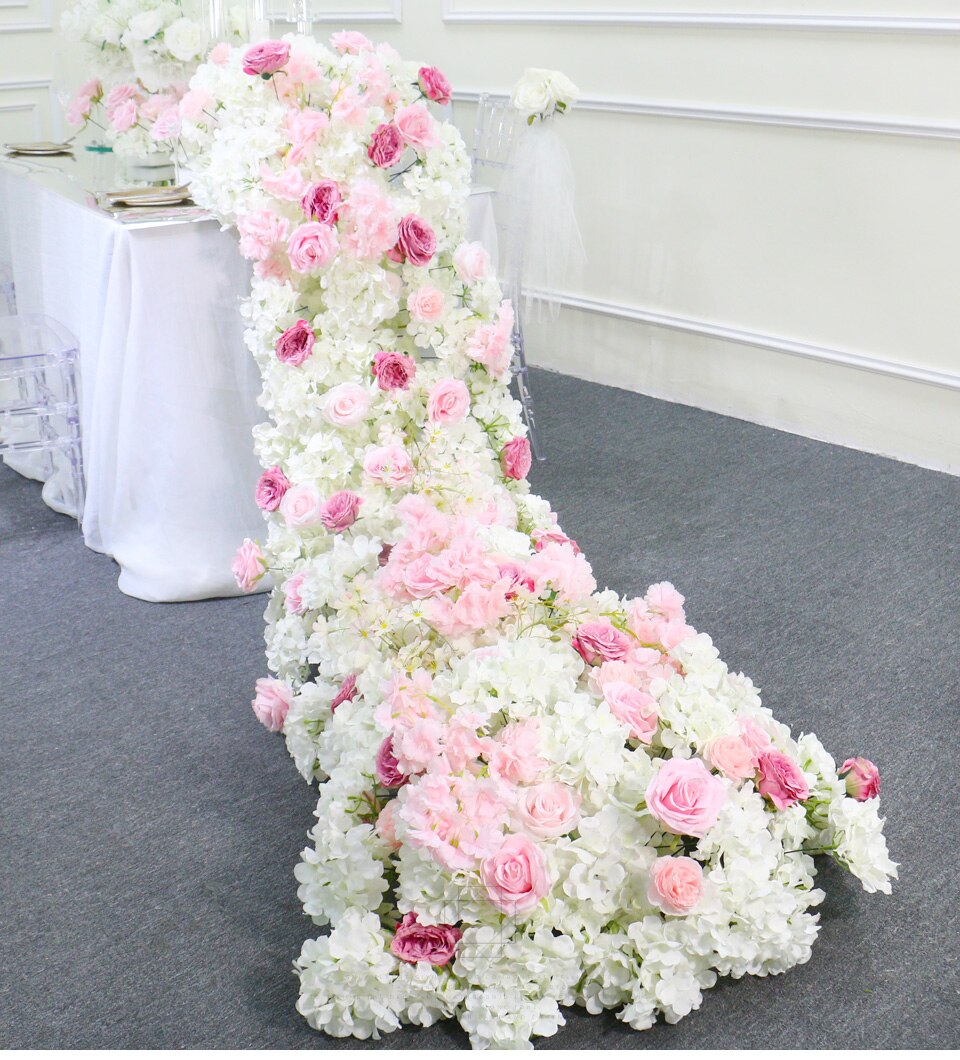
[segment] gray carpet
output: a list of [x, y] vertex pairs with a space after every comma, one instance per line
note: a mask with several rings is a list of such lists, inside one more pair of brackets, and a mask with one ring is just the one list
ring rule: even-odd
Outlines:
[[[574, 1014], [548, 1047], [943, 1047], [960, 1045], [960, 919], [958, 915], [958, 639], [960, 479], [561, 376], [533, 375], [549, 460], [533, 477], [593, 562], [599, 582], [633, 594], [666, 577], [687, 593], [691, 622], [713, 636], [729, 664], [752, 675], [781, 719], [801, 730], [814, 729], [837, 755], [864, 753], [880, 765], [890, 846], [903, 868], [893, 898], [863, 895], [855, 881], [823, 865], [822, 933], [811, 963], [782, 977], [722, 982], [688, 1020], [637, 1035], [612, 1018]], [[297, 902], [292, 871], [311, 820], [313, 796], [294, 771], [280, 739], [263, 731], [248, 708], [253, 681], [262, 674], [261, 598], [154, 606], [121, 596], [112, 562], [85, 549], [73, 524], [43, 508], [37, 486], [0, 467], [0, 636], [2, 727], [0, 757], [0, 1044], [9, 1047], [349, 1047], [311, 1032], [294, 1011], [297, 985], [290, 964], [311, 929]], [[466, 1040], [454, 1025], [397, 1034], [365, 1047], [460, 1047]]]

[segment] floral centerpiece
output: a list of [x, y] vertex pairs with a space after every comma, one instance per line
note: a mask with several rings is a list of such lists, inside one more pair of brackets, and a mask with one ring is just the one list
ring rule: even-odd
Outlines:
[[778, 974], [808, 959], [818, 930], [815, 855], [831, 856], [872, 890], [888, 891], [896, 869], [887, 854], [878, 807], [877, 767], [860, 758], [838, 765], [812, 734], [797, 738], [766, 709], [750, 679], [727, 669], [709, 638], [688, 625], [680, 592], [664, 581], [634, 599], [598, 588], [588, 561], [526, 481], [532, 458], [517, 404], [509, 394], [512, 307], [503, 301], [485, 249], [464, 236], [470, 165], [460, 133], [431, 114], [430, 102], [449, 98], [449, 85], [438, 69], [411, 65], [357, 33], [339, 33], [326, 45], [294, 36], [219, 53], [192, 78], [183, 135], [195, 153], [194, 197], [238, 230], [241, 250], [254, 264], [245, 338], [261, 370], [267, 421], [254, 432], [263, 471], [254, 491], [267, 523], [264, 543], [244, 542], [233, 567], [241, 588], [252, 589], [268, 569], [275, 584], [266, 610], [269, 677], [259, 680], [253, 710], [269, 729], [281, 732], [303, 778], [320, 783], [316, 820], [296, 875], [305, 912], [328, 932], [306, 942], [298, 959], [300, 1014], [321, 1031], [363, 1038], [455, 1016], [476, 1047], [523, 1046], [563, 1024], [562, 1006], [609, 1009], [637, 1030], [690, 1014], [719, 976]]

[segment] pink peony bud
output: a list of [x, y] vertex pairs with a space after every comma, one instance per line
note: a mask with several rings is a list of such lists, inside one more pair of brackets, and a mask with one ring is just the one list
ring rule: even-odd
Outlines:
[[857, 757], [846, 760], [839, 769], [839, 777], [845, 778], [847, 794], [857, 801], [867, 801], [880, 795], [880, 775], [877, 766], [869, 760], [861, 757]]
[[518, 481], [524, 479], [529, 472], [532, 465], [532, 456], [530, 444], [527, 438], [518, 436], [508, 441], [501, 451], [500, 460], [503, 473], [506, 478]]

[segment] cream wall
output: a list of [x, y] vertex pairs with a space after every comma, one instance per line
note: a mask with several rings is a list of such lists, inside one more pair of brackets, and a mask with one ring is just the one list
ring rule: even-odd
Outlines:
[[[585, 100], [563, 123], [578, 178], [577, 206], [590, 262], [581, 289], [567, 292], [559, 326], [531, 331], [527, 348], [535, 364], [960, 474], [960, 353], [957, 303], [960, 292], [960, 10], [956, 0], [661, 0], [552, 0], [342, 0], [323, 4], [333, 28], [348, 25], [395, 44], [406, 55], [441, 65], [457, 88], [455, 118], [469, 135], [478, 91], [507, 91], [525, 65], [561, 68], [581, 86]], [[0, 33], [0, 109], [0, 133], [46, 119], [42, 78], [50, 76], [50, 32]], [[0, 28], [19, 19], [43, 22], [43, 0], [0, 1]]]

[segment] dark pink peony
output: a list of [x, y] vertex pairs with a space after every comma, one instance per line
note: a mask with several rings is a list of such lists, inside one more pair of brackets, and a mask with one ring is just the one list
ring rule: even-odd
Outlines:
[[345, 490], [332, 494], [320, 507], [320, 520], [328, 530], [339, 533], [351, 526], [357, 519], [362, 498], [352, 491]]
[[416, 913], [410, 912], [405, 915], [391, 942], [391, 950], [396, 957], [410, 963], [427, 962], [435, 966], [442, 966], [448, 964], [454, 955], [456, 945], [462, 937], [462, 931], [455, 926], [443, 924], [433, 925], [419, 924]]
[[386, 788], [399, 788], [407, 782], [408, 778], [399, 768], [397, 759], [393, 751], [392, 737], [387, 737], [381, 745], [377, 754], [375, 769], [377, 781]]
[[847, 794], [857, 801], [867, 801], [880, 795], [880, 775], [877, 766], [869, 760], [861, 757], [847, 759], [840, 768], [839, 773], [840, 777], [845, 779]]
[[759, 780], [757, 784], [757, 790], [771, 801], [778, 810], [783, 810], [808, 798], [809, 788], [803, 773], [797, 764], [785, 754], [774, 750], [770, 750], [759, 755], [758, 760]]
[[450, 102], [451, 96], [451, 85], [443, 73], [437, 67], [421, 67], [418, 74], [418, 81], [422, 92], [429, 99], [439, 104], [444, 105]]
[[532, 454], [530, 444], [527, 438], [518, 436], [510, 440], [501, 450], [500, 459], [502, 471], [506, 478], [517, 480], [522, 480], [529, 472], [532, 465]]
[[278, 338], [275, 349], [277, 358], [283, 363], [295, 366], [299, 366], [311, 355], [316, 338], [315, 334], [311, 326], [301, 318]]
[[398, 389], [407, 390], [416, 372], [416, 361], [408, 355], [395, 351], [380, 351], [375, 355], [372, 371], [380, 389], [386, 391]]
[[290, 45], [286, 42], [275, 40], [267, 40], [251, 46], [247, 49], [243, 57], [243, 72], [249, 75], [268, 78], [286, 65], [290, 55]]
[[331, 714], [335, 713], [336, 709], [345, 702], [351, 701], [359, 694], [356, 685], [356, 675], [350, 674], [342, 683], [339, 690], [330, 704]]
[[432, 229], [422, 218], [415, 214], [408, 214], [402, 218], [399, 224], [399, 231], [397, 248], [408, 262], [416, 266], [423, 266], [428, 264], [436, 251], [436, 237]]
[[390, 168], [398, 162], [403, 153], [405, 145], [404, 140], [398, 128], [392, 124], [380, 124], [374, 132], [368, 150], [368, 156], [375, 165], [381, 168]]
[[326, 179], [312, 184], [308, 187], [301, 200], [301, 206], [308, 217], [322, 223], [333, 224], [337, 220], [339, 208], [343, 200], [337, 183], [332, 180]]
[[572, 642], [573, 646], [588, 664], [595, 664], [603, 661], [622, 660], [626, 658], [631, 645], [628, 637], [606, 620], [599, 619], [586, 622], [577, 627]]
[[284, 495], [291, 485], [290, 481], [285, 475], [279, 466], [275, 466], [262, 473], [258, 481], [255, 492], [255, 499], [257, 504], [262, 510], [271, 512], [277, 510]]

